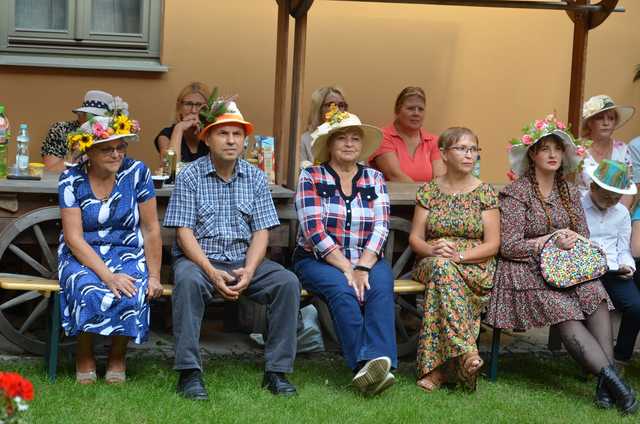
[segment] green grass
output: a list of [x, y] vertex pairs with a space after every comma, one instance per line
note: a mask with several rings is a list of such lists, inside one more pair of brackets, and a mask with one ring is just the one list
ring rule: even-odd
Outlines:
[[[350, 373], [338, 356], [324, 355], [316, 359], [298, 358], [291, 380], [298, 386], [299, 396], [288, 399], [278, 398], [259, 388], [262, 376], [261, 362], [255, 358], [242, 359], [222, 358], [209, 360], [206, 364], [205, 380], [211, 397], [210, 402], [193, 402], [182, 399], [175, 394], [176, 373], [171, 370], [171, 363], [159, 358], [138, 357], [129, 359], [129, 381], [123, 386], [107, 386], [101, 380], [94, 386], [79, 386], [74, 381], [70, 364], [63, 366], [56, 384], [49, 384], [40, 362], [24, 360], [0, 362], [0, 369], [17, 371], [32, 380], [36, 389], [36, 397], [25, 417], [31, 423], [118, 423], [310, 423], [594, 423], [637, 422], [640, 416], [623, 418], [616, 412], [597, 410], [592, 403], [595, 381], [584, 382], [579, 377], [579, 370], [570, 359], [529, 355], [501, 357], [499, 380], [495, 384], [481, 378], [476, 393], [470, 394], [446, 389], [427, 395], [415, 387], [412, 362], [404, 362], [396, 374], [397, 384], [379, 397], [370, 399], [361, 397], [349, 388]], [[640, 390], [640, 368], [631, 368], [628, 373], [631, 384]]]

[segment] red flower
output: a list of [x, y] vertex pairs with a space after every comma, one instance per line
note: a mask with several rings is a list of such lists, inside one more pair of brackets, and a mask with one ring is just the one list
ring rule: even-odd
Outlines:
[[511, 169], [511, 170], [508, 171], [507, 174], [506, 174], [510, 181], [515, 181], [518, 177], [518, 176], [515, 172], [515, 171]]
[[32, 401], [34, 396], [34, 391], [32, 383], [18, 374], [13, 372], [0, 372], [0, 390], [2, 390], [7, 397], [11, 398], [20, 397], [26, 401]]

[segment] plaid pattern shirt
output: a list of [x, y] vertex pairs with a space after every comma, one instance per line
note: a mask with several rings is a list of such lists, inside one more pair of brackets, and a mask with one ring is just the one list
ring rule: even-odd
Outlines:
[[324, 257], [338, 247], [353, 264], [357, 263], [365, 248], [380, 256], [389, 231], [390, 203], [386, 186], [382, 173], [370, 168], [358, 165], [358, 170], [352, 181], [352, 196], [345, 196], [342, 192], [338, 175], [328, 164], [302, 169], [295, 199], [295, 205], [301, 229], [298, 239], [298, 245], [308, 252], [313, 252], [316, 257]]
[[[243, 160], [238, 160], [230, 181], [226, 182], [218, 176], [208, 154], [192, 162], [180, 172], [165, 215], [164, 227], [182, 227], [191, 228], [205, 255], [212, 260], [227, 262], [243, 261], [253, 232], [274, 227], [280, 224], [266, 178], [262, 171]], [[184, 254], [176, 243], [173, 249], [173, 255], [177, 257]]]

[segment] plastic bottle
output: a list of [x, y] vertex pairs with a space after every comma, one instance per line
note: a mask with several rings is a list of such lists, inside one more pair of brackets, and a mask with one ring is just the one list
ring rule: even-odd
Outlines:
[[475, 161], [473, 169], [472, 171], [472, 175], [479, 179], [480, 175], [480, 155], [478, 154], [476, 162]]
[[16, 168], [21, 172], [28, 170], [29, 161], [29, 157], [28, 144], [30, 140], [28, 133], [28, 128], [27, 124], [21, 124], [18, 136], [16, 138]]
[[5, 109], [4, 105], [0, 105], [0, 178], [6, 177], [7, 173], [7, 168], [8, 162], [7, 153], [9, 130], [9, 123], [5, 113]]

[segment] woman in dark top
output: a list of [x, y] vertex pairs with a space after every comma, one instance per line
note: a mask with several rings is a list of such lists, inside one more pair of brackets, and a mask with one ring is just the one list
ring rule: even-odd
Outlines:
[[199, 131], [199, 112], [205, 104], [210, 94], [210, 90], [205, 84], [198, 82], [192, 82], [181, 90], [176, 102], [176, 123], [167, 128], [162, 129], [154, 141], [155, 146], [159, 153], [162, 159], [167, 149], [173, 149], [179, 161], [184, 162], [190, 162], [208, 154], [209, 150], [206, 145], [198, 140], [197, 135]]

